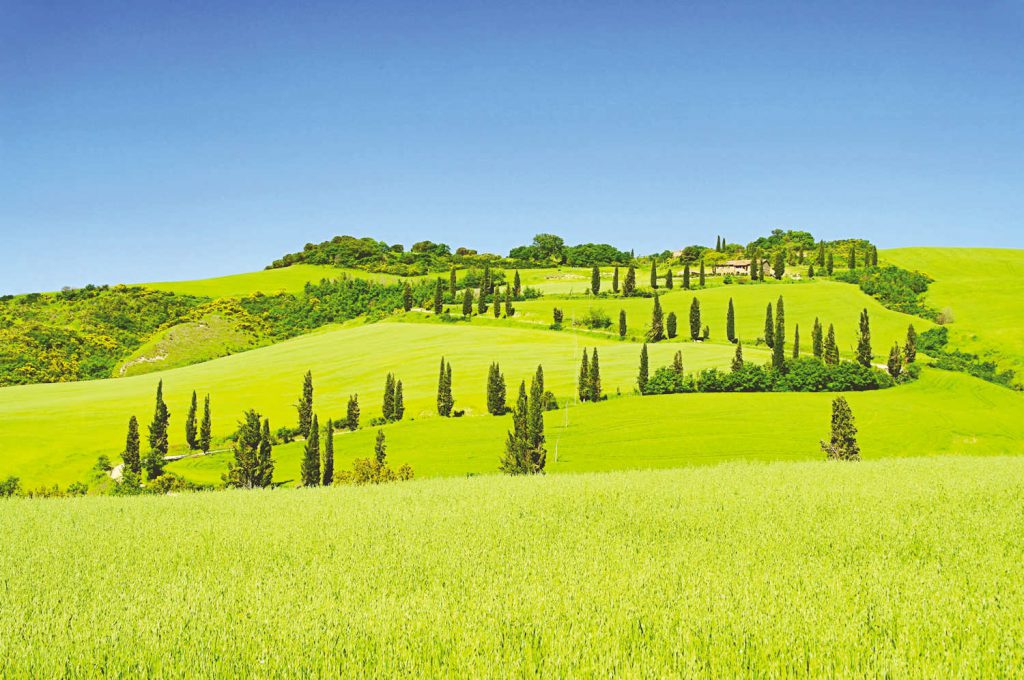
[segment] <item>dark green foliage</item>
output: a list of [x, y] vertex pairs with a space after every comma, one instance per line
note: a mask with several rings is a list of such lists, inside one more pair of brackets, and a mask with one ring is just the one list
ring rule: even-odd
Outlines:
[[130, 470], [138, 476], [141, 472], [140, 441], [139, 429], [137, 420], [135, 416], [131, 416], [129, 421], [125, 447], [122, 456], [124, 466], [124, 470]]
[[826, 265], [826, 256], [825, 243], [820, 241], [819, 246], [817, 264], [823, 269]]
[[652, 314], [652, 321], [646, 337], [648, 342], [658, 342], [664, 339], [663, 312], [660, 303], [659, 296], [655, 293]]
[[808, 278], [814, 279], [815, 273], [814, 264], [813, 263], [808, 266], [807, 274]]
[[22, 490], [19, 478], [10, 474], [6, 479], [0, 481], [0, 498], [7, 497], [21, 496]]
[[756, 249], [754, 249], [751, 254], [750, 275], [750, 281], [756, 281], [760, 279], [762, 272], [760, 252]]
[[949, 330], [944, 326], [939, 326], [921, 333], [917, 338], [917, 346], [919, 350], [933, 356], [943, 352], [947, 346]]
[[773, 311], [772, 304], [768, 303], [766, 311], [766, 316], [764, 330], [764, 338], [766, 345], [770, 348], [774, 348], [775, 341], [774, 340], [775, 329], [773, 317]]
[[922, 297], [932, 280], [926, 275], [892, 266], [882, 268], [872, 267], [837, 274], [835, 280], [858, 285], [863, 292], [875, 298], [886, 308], [903, 313], [916, 315], [935, 320], [939, 315], [925, 304]]
[[625, 338], [627, 331], [627, 325], [626, 314], [625, 310], [620, 310], [619, 314], [618, 325], [618, 332], [620, 338]]
[[737, 337], [735, 331], [735, 316], [733, 299], [731, 297], [728, 304], [726, 324], [726, 334], [728, 341], [733, 343], [737, 342]]
[[409, 312], [412, 308], [413, 304], [413, 299], [412, 288], [408, 282], [404, 282], [402, 288], [402, 307], [405, 312]]
[[705, 262], [701, 258], [699, 266], [699, 284], [702, 289], [706, 286], [706, 277]]
[[522, 296], [522, 287], [520, 275], [518, 269], [514, 272], [513, 288], [513, 292], [514, 296], [518, 299]]
[[499, 416], [505, 414], [508, 410], [506, 402], [506, 384], [504, 376], [501, 372], [498, 362], [495, 362], [490, 365], [488, 374], [487, 387], [487, 407], [490, 414]]
[[682, 374], [684, 370], [682, 351], [677, 349], [673, 357], [672, 369], [676, 372]]
[[591, 276], [591, 293], [596, 296], [600, 293], [600, 289], [601, 285], [600, 280], [600, 272], [599, 268], [595, 265], [592, 269]]
[[635, 275], [635, 268], [631, 264], [627, 270], [627, 272], [623, 284], [622, 292], [623, 296], [628, 297], [632, 296], [634, 293], [636, 288]]
[[553, 308], [552, 315], [553, 313], [553, 325], [556, 327], [561, 327], [564, 317], [563, 311], [559, 308], [555, 307], [557, 308]]
[[646, 394], [646, 390], [649, 377], [649, 362], [647, 344], [644, 343], [641, 350], [637, 383], [639, 392], [641, 394]]
[[861, 314], [859, 324], [859, 331], [856, 360], [863, 366], [870, 367], [873, 357], [871, 342], [870, 324], [866, 307]]
[[666, 322], [666, 331], [667, 337], [671, 339], [676, 337], [677, 333], [677, 318], [675, 312], [671, 312], [667, 315]]
[[374, 454], [374, 458], [377, 464], [383, 466], [386, 460], [386, 444], [384, 430], [379, 429], [375, 439]]
[[450, 417], [454, 406], [454, 400], [452, 394], [452, 373], [451, 366], [442, 356], [441, 360], [438, 383], [437, 400], [437, 407], [439, 415], [446, 417]]
[[823, 328], [818, 318], [816, 316], [812, 332], [812, 350], [813, 356], [817, 359], [822, 360], [824, 356], [824, 349]]
[[584, 347], [579, 371], [577, 388], [579, 401], [584, 402], [589, 400], [590, 391], [590, 387], [589, 383], [590, 379], [589, 356], [586, 348]]
[[731, 365], [731, 370], [734, 372], [738, 371], [743, 368], [744, 362], [742, 348], [742, 343], [737, 341], [736, 350]]
[[832, 276], [834, 272], [834, 258], [833, 253], [829, 252], [827, 257], [826, 268], [826, 272], [828, 276]]
[[162, 380], [158, 384], [154, 416], [149, 428], [149, 439], [150, 451], [143, 462], [143, 466], [146, 470], [148, 480], [154, 480], [163, 473], [165, 463], [164, 459], [169, 449], [169, 442], [168, 437], [170, 413], [163, 399]]
[[785, 358], [784, 349], [786, 333], [785, 335], [785, 328], [783, 299], [780, 295], [776, 306], [775, 321], [775, 326], [773, 334], [773, 341], [772, 368], [777, 371], [785, 371]]
[[480, 284], [480, 288], [481, 296], [492, 295], [494, 288], [494, 280], [492, 277], [491, 270], [489, 265], [485, 265], [482, 280]]
[[665, 287], [670, 290], [674, 288], [674, 283], [673, 272], [671, 266], [667, 268], [665, 279]]
[[615, 266], [613, 274], [612, 287], [612, 291], [615, 295], [619, 293], [619, 266]]
[[599, 359], [596, 346], [593, 351], [589, 369], [589, 400], [595, 402], [602, 400], [602, 386], [600, 374]]
[[514, 309], [512, 301], [512, 294], [511, 287], [506, 286], [505, 290], [504, 309], [505, 314], [506, 318], [511, 318], [514, 314]]
[[269, 486], [272, 480], [273, 470], [273, 462], [269, 454], [271, 447], [269, 421], [263, 421], [262, 428], [260, 415], [251, 409], [244, 414], [234, 437], [233, 460], [229, 461], [227, 472], [222, 475], [222, 479], [227, 487], [250, 489]]
[[579, 318], [574, 320], [575, 325], [597, 330], [611, 328], [612, 322], [609, 316], [605, 310], [599, 307], [592, 307], [588, 309], [587, 313]]
[[449, 272], [449, 276], [448, 293], [451, 298], [454, 302], [457, 291], [457, 273], [456, 268], [452, 266]]
[[722, 248], [721, 239], [720, 235], [719, 237], [716, 237], [716, 242], [715, 251], [717, 252], [721, 252]]
[[824, 344], [824, 362], [829, 365], [835, 365], [839, 363], [839, 352], [835, 337], [834, 325], [830, 324]]
[[689, 263], [684, 264], [683, 276], [683, 280], [682, 285], [683, 289], [687, 290], [691, 289], [691, 276], [690, 267]]
[[513, 429], [508, 434], [506, 440], [505, 451], [500, 463], [500, 470], [505, 473], [513, 475], [530, 474], [530, 469], [528, 463], [526, 425], [528, 409], [528, 397], [524, 380], [520, 386], [517, 401], [512, 410], [513, 422]]
[[437, 278], [435, 286], [433, 301], [433, 311], [437, 314], [441, 314], [444, 310], [444, 303], [443, 296], [444, 290], [442, 278]]
[[785, 254], [781, 249], [775, 253], [773, 268], [773, 275], [776, 280], [781, 280], [784, 276], [786, 264]]
[[401, 380], [397, 380], [395, 385], [394, 400], [394, 409], [393, 413], [395, 421], [401, 421], [404, 417], [405, 408], [404, 405], [404, 398], [403, 385]]
[[842, 395], [833, 400], [832, 408], [830, 442], [821, 441], [821, 446], [828, 459], [834, 460], [855, 461], [860, 460], [860, 450], [856, 438], [857, 433], [852, 412], [847, 401]]
[[323, 464], [321, 484], [325, 486], [329, 486], [333, 484], [334, 474], [334, 428], [331, 419], [328, 419], [325, 429]]
[[394, 420], [395, 377], [393, 373], [388, 373], [386, 377], [382, 403], [382, 418], [389, 422]]
[[848, 270], [855, 270], [857, 267], [857, 253], [855, 244], [850, 246], [848, 261]]
[[317, 486], [320, 482], [320, 461], [319, 428], [317, 417], [314, 413], [306, 440], [300, 473], [301, 482], [303, 486]]
[[346, 428], [352, 431], [359, 429], [360, 409], [358, 399], [358, 395], [351, 395], [348, 401], [347, 408], [347, 415], [345, 423]]
[[199, 450], [199, 444], [197, 434], [197, 414], [198, 408], [197, 393], [193, 391], [189, 408], [187, 414], [185, 425], [185, 437], [188, 447], [192, 450]]
[[501, 295], [499, 289], [495, 289], [493, 296], [492, 310], [495, 319], [500, 318], [502, 306], [501, 303]]
[[467, 317], [471, 316], [473, 307], [473, 293], [472, 289], [467, 287], [464, 291], [462, 306], [462, 314]]
[[792, 358], [799, 358], [800, 354], [800, 341], [799, 324], [795, 325], [794, 338], [794, 343], [792, 353]]
[[906, 339], [903, 349], [907, 364], [910, 364], [916, 362], [917, 348], [917, 333], [912, 323], [908, 327]]
[[477, 313], [481, 315], [485, 313], [488, 309], [487, 302], [487, 295], [482, 284], [478, 293], [477, 302]]
[[649, 395], [671, 394], [693, 392], [695, 388], [693, 378], [675, 370], [671, 367], [659, 367], [647, 383], [644, 394]]
[[527, 395], [525, 381], [520, 385], [519, 394], [513, 413], [513, 429], [507, 435], [505, 451], [499, 469], [508, 474], [543, 474], [546, 463], [546, 456], [543, 414], [546, 406], [549, 402], [543, 388], [543, 370], [539, 366]]
[[651, 266], [650, 279], [650, 285], [652, 289], [658, 289], [658, 281], [657, 262], [652, 260]]
[[890, 351], [889, 357], [887, 363], [887, 368], [890, 375], [895, 379], [899, 378], [903, 368], [903, 356], [900, 348], [899, 343], [895, 343]]
[[694, 297], [691, 303], [689, 316], [691, 340], [696, 341], [701, 338], [701, 313], [699, 300], [695, 297]]
[[264, 419], [261, 434], [261, 439], [258, 452], [257, 473], [256, 479], [258, 484], [263, 487], [269, 487], [272, 483], [274, 468], [274, 461], [272, 458], [272, 445], [273, 440], [271, 434], [269, 419]]
[[314, 391], [311, 371], [307, 371], [303, 379], [303, 384], [301, 396], [296, 406], [298, 413], [298, 431], [301, 436], [307, 437], [311, 426], [313, 415], [313, 395]]
[[658, 382], [652, 377], [645, 394], [661, 394], [681, 392], [825, 392], [874, 390], [892, 387], [895, 383], [889, 375], [877, 369], [864, 367], [851, 362], [843, 362], [832, 367], [810, 357], [788, 360], [784, 372], [742, 361], [741, 346], [737, 344], [737, 354], [734, 358], [729, 372], [713, 369], [707, 369], [699, 372], [694, 380], [691, 376], [685, 379], [673, 378], [670, 374], [678, 375], [674, 368], [666, 367], [657, 371]]
[[199, 447], [204, 453], [208, 453], [210, 449], [212, 437], [212, 423], [210, 403], [210, 395], [205, 395], [203, 415], [200, 425], [199, 434]]

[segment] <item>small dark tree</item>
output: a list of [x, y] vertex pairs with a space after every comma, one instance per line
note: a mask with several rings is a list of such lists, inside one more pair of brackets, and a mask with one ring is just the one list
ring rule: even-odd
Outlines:
[[500, 290], [496, 288], [494, 292], [492, 306], [492, 310], [495, 319], [500, 318], [501, 313], [502, 305]]
[[378, 465], [383, 466], [386, 459], [386, 446], [385, 435], [382, 429], [378, 429], [375, 441], [374, 451], [375, 459]]
[[560, 327], [562, 323], [564, 318], [563, 311], [557, 307], [553, 309], [552, 313], [553, 315], [553, 323], [555, 327]]
[[666, 318], [666, 331], [667, 337], [671, 339], [676, 337], [677, 333], [677, 318], [675, 312], [670, 312]]
[[702, 289], [706, 286], [706, 279], [705, 262], [701, 258], [699, 268], [699, 284]]
[[741, 370], [744, 363], [742, 349], [742, 342], [737, 342], [735, 351], [731, 366], [731, 370], [734, 372]]
[[649, 365], [647, 344], [644, 343], [641, 350], [640, 361], [637, 381], [639, 392], [641, 395], [645, 394], [649, 377]]
[[647, 342], [658, 342], [664, 339], [663, 313], [658, 294], [655, 292], [652, 313], [652, 319], [650, 327], [647, 334]]
[[596, 402], [602, 400], [602, 386], [600, 374], [598, 351], [595, 346], [593, 351], [589, 369], [589, 396], [590, 400]]
[[773, 336], [773, 348], [772, 367], [778, 371], [785, 371], [785, 357], [784, 353], [785, 335], [785, 325], [784, 314], [783, 299], [780, 295], [776, 306], [775, 325]]
[[436, 279], [433, 301], [433, 309], [436, 314], [441, 314], [444, 310], [444, 301], [443, 297], [444, 291], [443, 280], [439, 277]]
[[346, 428], [352, 431], [359, 429], [360, 409], [358, 399], [358, 394], [354, 395], [351, 395], [348, 401], [347, 407]]
[[727, 311], [726, 330], [727, 339], [733, 343], [737, 342], [737, 338], [735, 330], [735, 316], [733, 300], [734, 299], [730, 298]]
[[199, 445], [201, 450], [206, 454], [210, 451], [212, 436], [212, 424], [210, 402], [210, 396], [206, 395], [204, 401], [204, 409], [199, 432]]
[[696, 341], [701, 338], [701, 315], [700, 304], [697, 298], [695, 296], [691, 303], [689, 316], [691, 340]]
[[633, 265], [630, 265], [627, 271], [623, 284], [622, 293], [624, 297], [630, 297], [634, 295], [636, 285], [635, 276], [635, 269]]
[[514, 276], [513, 287], [513, 292], [514, 296], [518, 299], [522, 296], [522, 286], [520, 274], [518, 270], [515, 270]]
[[303, 382], [302, 394], [296, 407], [298, 412], [298, 428], [299, 432], [303, 437], [307, 437], [311, 426], [313, 411], [313, 396], [314, 392], [311, 371], [307, 371], [304, 377]]
[[839, 351], [835, 336], [834, 325], [830, 324], [824, 345], [824, 360], [827, 365], [837, 365], [839, 362]]
[[484, 270], [481, 283], [481, 296], [490, 295], [493, 291], [493, 281], [489, 265], [485, 264]]
[[580, 367], [578, 379], [578, 398], [580, 402], [588, 402], [591, 392], [589, 383], [590, 379], [589, 356], [586, 348], [584, 346]]
[[674, 281], [673, 272], [671, 266], [669, 266], [666, 271], [665, 280], [665, 287], [670, 290], [674, 288]]
[[514, 309], [512, 299], [511, 288], [507, 285], [505, 289], [504, 310], [506, 318], [511, 318], [514, 314]]
[[815, 271], [813, 262], [808, 266], [807, 275], [809, 279], [813, 279], [815, 275]]
[[473, 303], [473, 293], [471, 288], [466, 287], [463, 294], [462, 309], [462, 314], [464, 317], [468, 317], [472, 315]]
[[786, 260], [784, 251], [780, 249], [775, 255], [773, 269], [773, 275], [776, 280], [781, 280], [784, 276], [786, 264]]
[[325, 434], [322, 475], [321, 484], [325, 486], [329, 486], [333, 483], [334, 475], [334, 443], [333, 445], [334, 432], [333, 421], [329, 418], [325, 430]]
[[141, 472], [140, 441], [138, 422], [135, 416], [131, 416], [129, 421], [125, 447], [122, 457], [124, 464], [124, 470], [128, 470], [139, 476]]
[[870, 324], [866, 308], [861, 312], [859, 327], [859, 336], [857, 348], [857, 361], [862, 365], [866, 367], [871, 367], [872, 363], [873, 355], [871, 344]]
[[390, 421], [394, 420], [394, 407], [395, 377], [393, 373], [388, 373], [386, 377], [382, 403], [382, 416], [385, 421]]
[[620, 338], [625, 338], [627, 331], [627, 325], [626, 314], [625, 310], [620, 309], [618, 321], [618, 330]]
[[826, 272], [828, 276], [832, 276], [834, 271], [834, 257], [832, 252], [829, 251], [826, 264]]
[[451, 298], [454, 302], [457, 291], [457, 281], [456, 277], [457, 275], [455, 266], [451, 266], [449, 274], [449, 282], [448, 291]]
[[478, 293], [477, 302], [477, 313], [480, 315], [485, 314], [488, 308], [486, 301], [486, 291], [484, 285], [482, 283]]
[[894, 379], [899, 378], [903, 368], [903, 356], [898, 342], [895, 343], [890, 351], [889, 357], [887, 363], [887, 368], [889, 373]]
[[676, 374], [681, 375], [684, 373], [683, 356], [681, 350], [677, 350], [673, 356], [672, 369]]
[[848, 403], [842, 395], [833, 400], [832, 409], [830, 442], [821, 441], [822, 450], [830, 460], [856, 461], [860, 460], [860, 450], [856, 438], [857, 433], [852, 412]]
[[658, 281], [657, 262], [654, 260], [652, 260], [650, 276], [650, 284], [652, 289], [658, 289]]
[[404, 417], [405, 408], [404, 405], [404, 397], [402, 381], [397, 379], [395, 386], [394, 401], [394, 421], [401, 421]]
[[848, 268], [851, 270], [855, 270], [857, 267], [857, 254], [855, 245], [851, 245], [849, 253], [848, 264]]
[[683, 289], [687, 290], [691, 289], [691, 273], [689, 264], [685, 262], [683, 273], [683, 280], [682, 285]]
[[487, 391], [487, 402], [488, 412], [493, 415], [499, 416], [507, 413], [506, 396], [506, 386], [505, 379], [501, 371], [498, 363], [494, 362], [490, 366], [488, 374]]
[[591, 276], [591, 293], [596, 296], [600, 293], [600, 289], [601, 285], [600, 280], [600, 272], [599, 267], [595, 265], [592, 269]]
[[823, 358], [824, 354], [823, 331], [821, 324], [818, 318], [816, 316], [812, 332], [812, 351], [814, 357], [820, 360]]
[[793, 347], [792, 356], [794, 359], [799, 358], [800, 354], [800, 341], [799, 324], [796, 324], [794, 334], [794, 343]]
[[916, 362], [917, 348], [917, 333], [912, 323], [908, 328], [904, 349], [905, 359], [908, 364]]
[[826, 264], [826, 254], [825, 245], [824, 241], [819, 243], [818, 257], [817, 262], [820, 268], [824, 268]]
[[187, 414], [185, 426], [185, 434], [186, 442], [190, 450], [199, 450], [197, 419], [198, 411], [198, 406], [197, 393], [193, 391], [189, 408]]
[[620, 267], [616, 266], [613, 271], [612, 290], [613, 294], [619, 294], [619, 268]]
[[320, 480], [320, 461], [319, 428], [317, 416], [314, 413], [305, 444], [300, 477], [303, 486], [315, 486], [319, 484]]
[[412, 291], [410, 284], [406, 281], [403, 286], [403, 292], [402, 296], [403, 304], [403, 308], [405, 312], [409, 312], [412, 308], [413, 304]]
[[774, 338], [775, 327], [773, 313], [773, 308], [771, 303], [767, 303], [766, 314], [764, 329], [764, 337], [766, 345], [770, 348], [774, 348], [775, 343]]
[[750, 278], [752, 282], [761, 279], [762, 269], [762, 264], [760, 252], [755, 248], [751, 254], [750, 269]]

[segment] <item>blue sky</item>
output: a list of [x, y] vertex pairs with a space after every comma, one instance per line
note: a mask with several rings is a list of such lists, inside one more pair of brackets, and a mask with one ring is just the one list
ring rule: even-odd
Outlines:
[[742, 243], [774, 227], [801, 228], [829, 238], [862, 234], [882, 245], [979, 245], [1024, 247], [1024, 0], [925, 2], [438, 2], [64, 2], [7, 0], [0, 21], [0, 292], [44, 290], [85, 283], [177, 279], [253, 270], [305, 243], [348, 232], [406, 244], [425, 238], [502, 253], [542, 230], [561, 234], [569, 241], [605, 241], [645, 253], [694, 242], [713, 243], [717, 233]]

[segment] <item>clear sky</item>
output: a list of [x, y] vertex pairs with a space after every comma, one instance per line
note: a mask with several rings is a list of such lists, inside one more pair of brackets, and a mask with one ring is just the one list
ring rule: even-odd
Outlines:
[[882, 245], [978, 245], [1024, 247], [1024, 0], [809, 2], [671, 2], [371, 0], [364, 2], [217, 1], [121, 2], [6, 0], [0, 12], [0, 292], [56, 289], [64, 285], [191, 278], [253, 270], [302, 245], [346, 233], [408, 244], [424, 238], [501, 253], [545, 230], [575, 241], [605, 241], [644, 253], [725, 236], [742, 243], [774, 227], [805, 229], [824, 237], [863, 235]]

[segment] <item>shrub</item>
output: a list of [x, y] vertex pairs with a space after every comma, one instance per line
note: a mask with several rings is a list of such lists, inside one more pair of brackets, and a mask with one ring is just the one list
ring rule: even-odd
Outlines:
[[612, 324], [610, 316], [603, 309], [591, 307], [585, 316], [575, 321], [575, 325], [582, 326], [592, 329], [608, 329]]
[[670, 367], [661, 367], [656, 370], [653, 376], [648, 379], [644, 391], [644, 395], [670, 394], [695, 392], [693, 377], [679, 373]]

